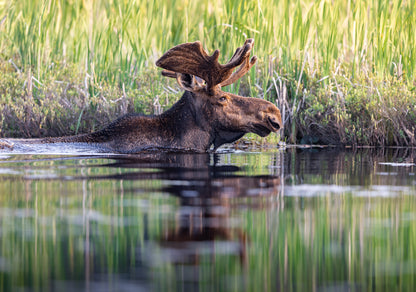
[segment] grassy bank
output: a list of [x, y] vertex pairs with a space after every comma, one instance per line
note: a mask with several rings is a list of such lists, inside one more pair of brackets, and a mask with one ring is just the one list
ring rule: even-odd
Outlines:
[[174, 45], [188, 41], [201, 40], [208, 51], [221, 50], [220, 62], [225, 62], [247, 37], [256, 38], [254, 52], [259, 58], [256, 68], [238, 84], [227, 89], [241, 94], [264, 98], [276, 103], [282, 111], [285, 121], [285, 140], [292, 143], [334, 143], [368, 145], [415, 145], [416, 97], [415, 89], [416, 55], [416, 3], [412, 1], [270, 1], [219, 1], [214, 6], [208, 1], [114, 1], [45, 1], [13, 1], [0, 3], [0, 85], [1, 137], [28, 137], [65, 135], [95, 130], [120, 115], [132, 111], [152, 113], [168, 107], [180, 96], [180, 91], [173, 81], [160, 77], [153, 63], [161, 54]]

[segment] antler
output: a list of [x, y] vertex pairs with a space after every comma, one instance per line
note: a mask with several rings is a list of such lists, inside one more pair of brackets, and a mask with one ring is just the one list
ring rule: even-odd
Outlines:
[[[176, 46], [165, 53], [156, 63], [156, 65], [166, 70], [162, 70], [162, 75], [169, 77], [176, 77], [179, 82], [178, 74], [189, 74], [197, 76], [205, 80], [207, 88], [211, 88], [217, 85], [224, 86], [230, 85], [247, 73], [257, 60], [255, 56], [249, 61], [250, 53], [254, 43], [254, 39], [247, 39], [244, 45], [236, 50], [233, 56], [227, 64], [223, 65], [218, 63], [219, 50], [216, 50], [210, 57], [206, 52], [199, 41], [192, 43], [187, 43]], [[233, 73], [233, 70], [240, 65], [240, 69]]]
[[[220, 85], [222, 87], [227, 86], [232, 84], [245, 75], [257, 61], [257, 56], [253, 56], [249, 61], [250, 51], [244, 58], [244, 59], [240, 67], [234, 72], [232, 74], [229, 78], [221, 82]], [[238, 65], [234, 67], [233, 68], [233, 69], [238, 66]], [[233, 56], [231, 59], [235, 58]], [[235, 55], [238, 52], [236, 51]]]

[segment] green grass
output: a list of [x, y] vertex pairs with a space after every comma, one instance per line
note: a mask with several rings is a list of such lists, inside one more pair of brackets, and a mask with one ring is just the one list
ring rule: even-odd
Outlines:
[[[242, 82], [229, 88], [233, 92], [267, 99], [276, 103], [285, 115], [285, 139], [292, 142], [311, 140], [326, 143], [381, 145], [416, 145], [414, 137], [415, 106], [416, 34], [416, 1], [287, 1], [237, 1], [233, 0], [217, 1], [215, 6], [208, 1], [50, 1], [22, 1], [0, 1], [0, 69], [5, 73], [0, 78], [0, 109], [3, 118], [0, 136], [34, 136], [72, 134], [91, 130], [104, 124], [122, 112], [120, 98], [124, 97], [129, 109], [149, 113], [156, 95], [164, 99], [173, 92], [164, 86], [167, 82], [156, 74], [155, 60], [171, 47], [183, 42], [200, 40], [209, 52], [219, 48], [221, 52], [220, 62], [225, 62], [248, 36], [255, 39], [254, 53], [259, 57], [258, 64]], [[367, 115], [360, 115], [349, 102], [351, 93], [360, 107], [372, 104]], [[35, 108], [30, 115], [30, 106], [19, 105], [18, 99], [32, 102]], [[393, 120], [389, 113], [392, 103], [399, 113]], [[55, 111], [61, 111], [64, 127], [60, 127]], [[53, 93], [55, 102], [46, 102], [48, 92]], [[170, 105], [179, 95], [174, 93], [166, 104]], [[62, 102], [67, 101], [68, 109], [61, 109]], [[102, 116], [99, 107], [110, 114]], [[169, 86], [176, 90], [174, 82], [168, 81]], [[83, 99], [84, 105], [80, 106], [78, 100]], [[74, 88], [68, 94], [67, 87]]]

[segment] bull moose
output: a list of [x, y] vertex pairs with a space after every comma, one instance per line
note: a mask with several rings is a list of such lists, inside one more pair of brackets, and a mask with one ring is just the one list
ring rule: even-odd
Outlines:
[[219, 50], [216, 50], [210, 57], [206, 52], [199, 41], [177, 45], [169, 50], [157, 61], [156, 65], [164, 69], [161, 75], [176, 79], [181, 88], [185, 90], [184, 94], [171, 108], [159, 115], [149, 116], [134, 114], [128, 114], [116, 120], [103, 129], [92, 133], [72, 136], [36, 139], [37, 143], [55, 143], [59, 142], [70, 143], [90, 143], [111, 151], [122, 153], [133, 153], [151, 149], [187, 150], [201, 152], [208, 151], [212, 145], [216, 149], [223, 144], [234, 142], [247, 133], [252, 132], [263, 137], [282, 128], [281, 114], [278, 108], [271, 102], [256, 98], [244, 97], [222, 91], [221, 88], [235, 82], [247, 73], [257, 60], [254, 55], [250, 60], [250, 55], [254, 43], [254, 39], [247, 39], [242, 47], [238, 48], [228, 63], [223, 65], [218, 62]]

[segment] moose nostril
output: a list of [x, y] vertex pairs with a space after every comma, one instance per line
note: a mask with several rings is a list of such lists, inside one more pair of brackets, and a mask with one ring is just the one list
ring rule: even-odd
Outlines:
[[280, 128], [280, 125], [277, 121], [276, 123], [276, 118], [272, 117], [269, 117], [269, 121], [270, 123], [273, 127], [274, 128], [277, 130], [281, 129]]

